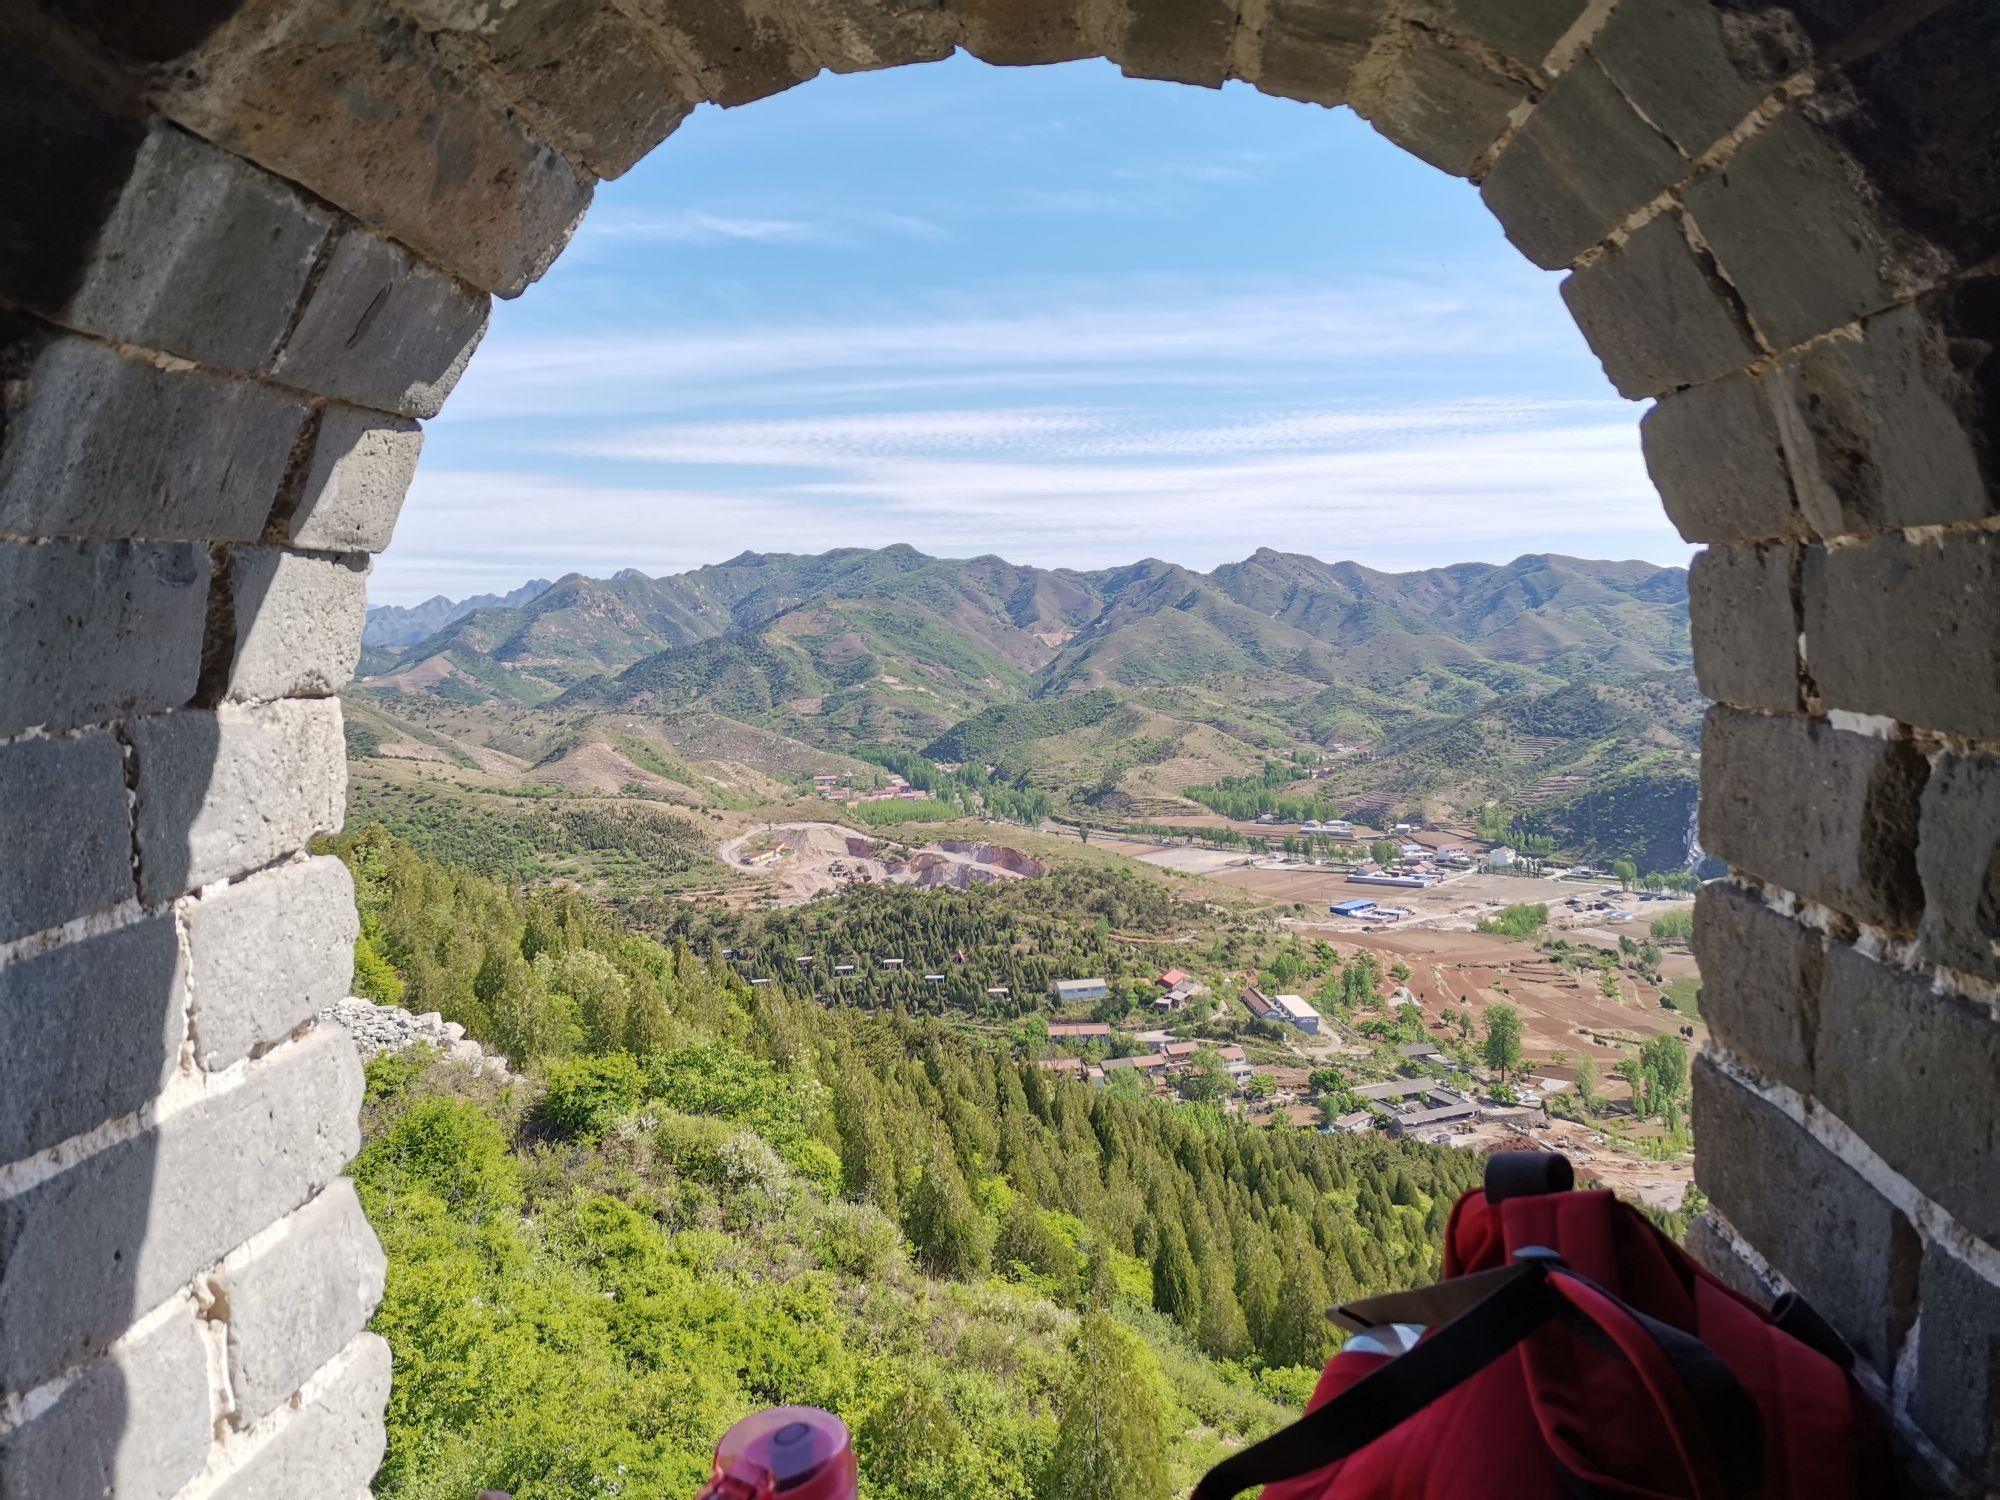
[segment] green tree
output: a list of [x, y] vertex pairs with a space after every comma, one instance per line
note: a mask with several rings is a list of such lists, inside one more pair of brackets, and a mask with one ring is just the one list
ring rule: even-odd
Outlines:
[[1205, 1246], [1195, 1266], [1203, 1300], [1196, 1340], [1214, 1358], [1229, 1360], [1240, 1360], [1250, 1350], [1247, 1322], [1233, 1285], [1233, 1268], [1226, 1256]]
[[384, 1005], [398, 1005], [404, 997], [405, 984], [394, 968], [375, 946], [365, 931], [355, 942], [353, 993]]
[[1384, 865], [1394, 864], [1400, 856], [1400, 845], [1393, 840], [1383, 839], [1372, 842], [1369, 847], [1371, 857], [1376, 863]]
[[1660, 1034], [1641, 1046], [1640, 1062], [1651, 1085], [1656, 1109], [1679, 1096], [1687, 1082], [1688, 1070], [1686, 1049], [1679, 1038], [1671, 1034]]
[[934, 1145], [920, 1178], [911, 1193], [905, 1216], [905, 1230], [920, 1265], [934, 1274], [962, 1279], [977, 1275], [986, 1269], [989, 1251], [981, 1218], [971, 1200], [955, 1158], [941, 1145]]
[[1594, 1116], [1598, 1111], [1600, 1103], [1596, 1093], [1597, 1071], [1593, 1060], [1587, 1053], [1578, 1057], [1575, 1086], [1580, 1104], [1586, 1116]]
[[1608, 1000], [1617, 1001], [1621, 996], [1621, 990], [1615, 972], [1605, 971], [1600, 975], [1599, 984], [1600, 993]]
[[1170, 1491], [1165, 1461], [1165, 1423], [1149, 1355], [1136, 1338], [1102, 1310], [1085, 1314], [1076, 1339], [1074, 1371], [1061, 1399], [1061, 1417], [1054, 1446], [1039, 1489], [1046, 1500], [1165, 1500]]
[[1204, 1048], [1197, 1051], [1183, 1070], [1178, 1081], [1178, 1087], [1183, 1097], [1196, 1102], [1212, 1103], [1225, 1097], [1230, 1092], [1230, 1080], [1220, 1055], [1214, 1050]]
[[1523, 1064], [1523, 1025], [1517, 1009], [1504, 1001], [1489, 1005], [1483, 1015], [1485, 1034], [1483, 1057], [1487, 1065], [1499, 1072], [1503, 1081]]
[[1181, 1227], [1175, 1219], [1168, 1217], [1160, 1225], [1159, 1241], [1152, 1264], [1153, 1306], [1191, 1332], [1199, 1327], [1202, 1313], [1201, 1297], [1196, 1265]]
[[1272, 1324], [1263, 1352], [1273, 1364], [1314, 1366], [1324, 1363], [1334, 1342], [1325, 1315], [1332, 1299], [1319, 1254], [1303, 1233], [1297, 1233], [1281, 1278]]
[[1618, 879], [1622, 888], [1630, 890], [1638, 879], [1638, 871], [1634, 862], [1626, 858], [1620, 858], [1612, 861], [1609, 867], [1613, 876]]
[[990, 1485], [990, 1468], [949, 1406], [930, 1391], [915, 1384], [898, 1387], [860, 1422], [854, 1434], [855, 1453], [870, 1494], [895, 1500], [959, 1500], [962, 1496], [985, 1493]]

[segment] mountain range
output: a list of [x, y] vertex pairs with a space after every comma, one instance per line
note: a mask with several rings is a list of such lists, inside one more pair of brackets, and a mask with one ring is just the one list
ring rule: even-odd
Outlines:
[[504, 595], [480, 594], [455, 602], [439, 594], [415, 606], [382, 605], [369, 607], [363, 634], [363, 648], [394, 648], [420, 643], [460, 618], [482, 608], [512, 608], [527, 604], [551, 587], [549, 580], [533, 580]]

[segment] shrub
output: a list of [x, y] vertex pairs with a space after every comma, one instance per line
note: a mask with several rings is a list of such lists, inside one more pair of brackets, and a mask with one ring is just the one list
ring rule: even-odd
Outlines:
[[600, 1136], [619, 1117], [636, 1108], [644, 1093], [644, 1077], [636, 1061], [627, 1053], [614, 1053], [561, 1064], [553, 1069], [538, 1113], [547, 1126], [568, 1138], [592, 1140]]

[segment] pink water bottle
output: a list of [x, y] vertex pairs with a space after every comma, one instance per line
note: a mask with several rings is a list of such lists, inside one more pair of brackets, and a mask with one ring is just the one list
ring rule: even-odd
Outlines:
[[816, 1407], [788, 1406], [759, 1411], [731, 1426], [716, 1448], [711, 1479], [696, 1500], [859, 1500], [858, 1470], [847, 1429], [837, 1417]]

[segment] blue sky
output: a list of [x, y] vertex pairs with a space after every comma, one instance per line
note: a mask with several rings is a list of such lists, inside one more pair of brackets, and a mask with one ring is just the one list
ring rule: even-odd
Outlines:
[[508, 588], [533, 575], [679, 570], [739, 553], [909, 542], [938, 554], [1093, 568], [1155, 555], [1203, 570], [1266, 545], [1396, 569], [1539, 552], [1684, 561], [1639, 460], [1636, 406], [1617, 400], [1560, 303], [1557, 278], [1534, 269], [1508, 246], [1472, 188], [1398, 152], [1351, 115], [1255, 95], [1124, 80], [1106, 63], [1000, 71], [961, 57], [936, 65], [819, 80], [742, 110], [704, 108], [624, 179], [604, 185], [570, 247], [542, 283], [496, 311], [491, 330], [428, 442], [396, 539], [370, 581], [375, 603]]

